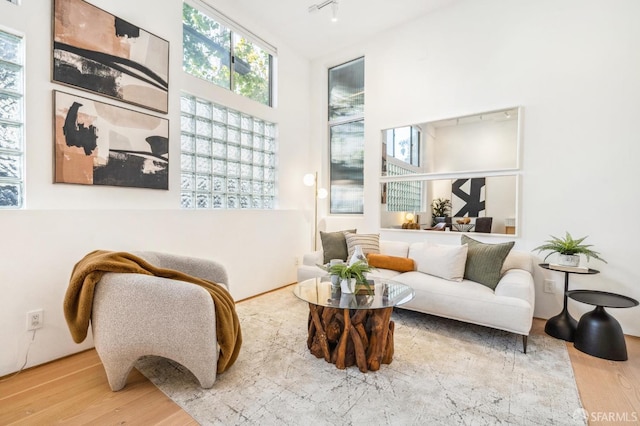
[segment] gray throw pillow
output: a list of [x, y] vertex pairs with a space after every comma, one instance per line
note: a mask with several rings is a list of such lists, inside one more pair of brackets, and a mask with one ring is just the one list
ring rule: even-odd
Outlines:
[[514, 245], [513, 241], [505, 243], [495, 244], [487, 244], [473, 239], [465, 235], [461, 235], [461, 244], [468, 244], [468, 250], [465, 268], [464, 278], [484, 285], [494, 290], [496, 287], [501, 277], [501, 268], [507, 256]]
[[322, 243], [323, 253], [324, 258], [322, 263], [326, 264], [328, 263], [333, 259], [339, 259], [346, 261], [348, 257], [348, 251], [345, 236], [345, 232], [356, 233], [356, 228], [351, 230], [347, 230], [334, 232], [326, 232], [320, 231], [320, 235]]

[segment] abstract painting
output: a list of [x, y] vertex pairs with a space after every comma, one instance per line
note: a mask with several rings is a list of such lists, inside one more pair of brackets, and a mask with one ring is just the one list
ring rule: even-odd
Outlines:
[[103, 95], [165, 113], [168, 111], [168, 90], [169, 46], [168, 42], [82, 0], [54, 0], [53, 80]]
[[54, 91], [55, 182], [94, 185], [104, 185], [149, 188], [156, 189], [168, 189], [168, 148], [169, 120], [65, 93]]
[[452, 182], [452, 207], [453, 217], [484, 217], [486, 214], [486, 194], [485, 177], [477, 178], [457, 179]]

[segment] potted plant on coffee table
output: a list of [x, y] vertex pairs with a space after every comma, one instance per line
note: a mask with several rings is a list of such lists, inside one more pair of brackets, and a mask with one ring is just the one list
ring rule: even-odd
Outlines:
[[580, 261], [580, 254], [584, 254], [588, 261], [592, 258], [599, 260], [605, 263], [608, 263], [600, 257], [600, 254], [592, 249], [593, 245], [582, 243], [589, 236], [575, 239], [567, 231], [564, 238], [559, 238], [552, 235], [550, 240], [546, 240], [545, 243], [533, 249], [533, 251], [537, 250], [538, 252], [549, 251], [544, 260], [554, 253], [558, 253], [558, 265], [578, 267]]
[[333, 265], [328, 268], [328, 272], [332, 275], [338, 276], [341, 280], [341, 289], [343, 293], [354, 293], [356, 284], [363, 284], [368, 287], [368, 283], [365, 276], [365, 273], [370, 272], [373, 268], [367, 263], [363, 261], [358, 261], [352, 264], [341, 263]]

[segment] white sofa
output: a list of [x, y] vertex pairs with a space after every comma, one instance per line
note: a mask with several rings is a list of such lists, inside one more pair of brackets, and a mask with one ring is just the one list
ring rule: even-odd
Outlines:
[[[523, 351], [526, 353], [528, 335], [532, 325], [535, 297], [532, 257], [529, 253], [511, 250], [506, 258], [501, 271], [501, 279], [494, 290], [482, 284], [465, 279], [460, 282], [454, 282], [418, 271], [400, 272], [384, 269], [377, 269], [368, 274], [369, 278], [386, 278], [406, 284], [414, 289], [416, 295], [410, 302], [398, 307], [507, 331], [523, 336]], [[417, 259], [424, 243], [411, 243], [382, 240], [380, 244], [380, 253], [391, 256], [406, 257]], [[311, 278], [325, 276], [327, 272], [317, 266], [323, 263], [323, 251], [317, 251], [303, 255], [303, 263], [298, 268], [298, 282]]]

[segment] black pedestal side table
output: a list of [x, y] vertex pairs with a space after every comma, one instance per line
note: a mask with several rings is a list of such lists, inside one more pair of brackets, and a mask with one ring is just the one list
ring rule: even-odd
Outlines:
[[547, 320], [545, 327], [545, 332], [549, 335], [566, 341], [573, 342], [575, 333], [577, 326], [577, 321], [569, 314], [567, 305], [568, 305], [567, 295], [569, 283], [569, 273], [586, 274], [596, 274], [600, 271], [593, 269], [589, 269], [583, 272], [577, 271], [571, 271], [555, 269], [547, 263], [543, 263], [538, 265], [545, 269], [552, 270], [560, 272], [564, 272], [565, 276], [564, 283], [563, 308], [559, 314]]
[[567, 293], [570, 298], [580, 302], [596, 306], [594, 310], [583, 315], [579, 320], [575, 334], [574, 347], [583, 352], [597, 357], [615, 361], [624, 361], [628, 360], [626, 345], [623, 332], [619, 322], [605, 311], [604, 307], [615, 308], [627, 308], [637, 306], [640, 302], [629, 297], [613, 293], [591, 290], [574, 290]]

